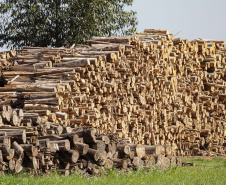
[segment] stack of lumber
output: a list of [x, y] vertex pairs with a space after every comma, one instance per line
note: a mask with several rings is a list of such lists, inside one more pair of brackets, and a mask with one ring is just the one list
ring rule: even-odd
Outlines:
[[[22, 108], [30, 120], [40, 117], [46, 121], [63, 126], [95, 128], [98, 134], [104, 134], [115, 133], [129, 143], [151, 145], [172, 145], [176, 155], [225, 155], [226, 149], [226, 113], [225, 109], [226, 97], [226, 85], [225, 81], [226, 67], [225, 63], [226, 51], [224, 41], [219, 41], [198, 39], [191, 41], [173, 37], [168, 30], [159, 30], [147, 29], [135, 36], [121, 37], [97, 37], [87, 41], [87, 46], [67, 48], [51, 48], [25, 47], [21, 50], [16, 50], [16, 55], [9, 55], [8, 59], [11, 63], [9, 69], [3, 71], [4, 87], [0, 87], [0, 100], [2, 105], [10, 105], [14, 108]], [[20, 124], [33, 126], [33, 120]]]
[[[24, 113], [20, 108], [19, 110], [6, 106], [1, 113], [2, 118], [0, 125], [0, 172], [4, 173], [9, 171], [17, 173], [21, 172], [23, 170], [39, 174], [54, 171], [68, 175], [77, 169], [81, 169], [83, 173], [98, 174], [100, 170], [106, 169], [110, 169], [114, 167], [127, 169], [128, 168], [142, 168], [140, 167], [152, 168], [157, 167], [163, 169], [176, 165], [176, 162], [182, 162], [175, 157], [174, 158], [171, 146], [163, 146], [159, 145], [155, 146], [151, 146], [139, 144], [129, 144], [122, 139], [118, 138], [116, 134], [100, 135], [96, 135], [95, 129], [73, 128], [59, 125], [51, 122], [45, 121], [39, 118], [34, 121], [33, 119], [33, 126], [14, 126], [14, 116], [17, 116], [19, 124], [27, 122], [28, 116], [29, 113]], [[5, 119], [5, 114], [9, 115], [9, 120]]]

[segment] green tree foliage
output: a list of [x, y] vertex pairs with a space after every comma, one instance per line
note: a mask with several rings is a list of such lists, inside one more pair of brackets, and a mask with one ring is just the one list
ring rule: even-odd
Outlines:
[[135, 32], [137, 23], [136, 12], [132, 11], [125, 11], [125, 6], [131, 6], [134, 0], [4, 0], [0, 4], [0, 19], [1, 23], [0, 28], [0, 47], [4, 46], [16, 48], [23, 46], [53, 46], [57, 47], [64, 46], [68, 44], [70, 45], [74, 43], [84, 43], [85, 40], [89, 39], [93, 36], [101, 36], [124, 35], [128, 32]]

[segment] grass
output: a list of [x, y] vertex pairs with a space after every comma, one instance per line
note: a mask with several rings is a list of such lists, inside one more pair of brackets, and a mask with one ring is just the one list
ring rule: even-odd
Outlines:
[[169, 169], [162, 171], [156, 169], [148, 170], [141, 170], [125, 172], [121, 171], [113, 170], [105, 173], [98, 177], [88, 177], [82, 176], [78, 174], [73, 174], [68, 177], [65, 177], [57, 174], [53, 174], [50, 176], [34, 176], [30, 174], [16, 174], [0, 175], [0, 185], [11, 184], [32, 184], [30, 185], [39, 184], [53, 184], [67, 185], [72, 184], [82, 184], [86, 185], [90, 184], [97, 185], [105, 184], [110, 185], [125, 185], [129, 184], [133, 185], [162, 184], [187, 184], [191, 185], [198, 184], [217, 184], [221, 185], [226, 184], [226, 160], [224, 159], [216, 158], [212, 160], [200, 159], [184, 159], [183, 161], [191, 162], [195, 162], [196, 167], [190, 166], [178, 167]]

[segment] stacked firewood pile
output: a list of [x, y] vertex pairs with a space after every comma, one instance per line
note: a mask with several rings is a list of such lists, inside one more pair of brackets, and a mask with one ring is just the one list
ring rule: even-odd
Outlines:
[[0, 53], [0, 72], [1, 70], [5, 70], [9, 69], [10, 66], [12, 66], [12, 61], [10, 61], [10, 57], [11, 58], [16, 56], [16, 51], [14, 50], [9, 50], [11, 51], [1, 52]]
[[[175, 38], [166, 30], [147, 30], [134, 36], [122, 37], [97, 37], [87, 41], [87, 46], [64, 48], [49, 48], [25, 47], [21, 50], [16, 50], [16, 54], [6, 53], [5, 62], [10, 70], [3, 70], [0, 91], [0, 100], [2, 105], [10, 105], [14, 108], [21, 108], [27, 116], [25, 122], [20, 126], [35, 126], [32, 120], [40, 117], [45, 121], [59, 125], [74, 128], [84, 126], [89, 129], [95, 128], [98, 134], [104, 134], [115, 133], [127, 143], [151, 145], [168, 145], [172, 146], [177, 155], [210, 155], [214, 154], [225, 155], [226, 147], [226, 116], [225, 112], [226, 94], [225, 76], [226, 72], [225, 63], [226, 51], [224, 41], [219, 41], [198, 39], [191, 42], [185, 39]], [[14, 126], [21, 125], [15, 120]]]
[[[182, 162], [173, 156], [172, 147], [159, 145], [155, 146], [151, 146], [139, 144], [129, 144], [117, 137], [117, 134], [97, 135], [96, 134], [94, 129], [76, 128], [67, 127], [37, 118], [33, 118], [33, 126], [21, 126], [21, 124], [27, 123], [29, 118], [31, 120], [29, 113], [23, 113], [22, 109], [13, 109], [9, 106], [3, 106], [3, 110], [1, 111], [0, 148], [0, 172], [7, 172], [9, 171], [18, 173], [24, 170], [31, 172], [40, 174], [44, 172], [46, 173], [53, 171], [67, 175], [78, 169], [83, 173], [98, 174], [100, 170], [106, 169], [110, 169], [114, 167], [127, 169], [128, 168], [142, 168], [140, 167], [152, 168], [156, 166], [160, 168], [167, 168]], [[18, 119], [17, 123], [20, 126], [13, 126], [15, 117]]]

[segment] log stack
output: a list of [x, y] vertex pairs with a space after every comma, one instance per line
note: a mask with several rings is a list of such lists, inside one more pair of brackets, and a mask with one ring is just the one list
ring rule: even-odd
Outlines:
[[[171, 146], [159, 146], [161, 145], [152, 146], [137, 144], [129, 144], [124, 140], [120, 138], [115, 134], [101, 135], [97, 135], [95, 129], [74, 128], [63, 126], [43, 120], [39, 117], [35, 122], [33, 119], [33, 126], [21, 126], [7, 125], [14, 122], [3, 119], [0, 128], [0, 173], [11, 172], [18, 173], [22, 171], [22, 170], [38, 174], [56, 172], [68, 175], [72, 172], [78, 169], [83, 173], [87, 173], [95, 175], [104, 169], [111, 169], [114, 167], [123, 169], [134, 168], [143, 168], [141, 167], [152, 168], [156, 167], [163, 169], [177, 165], [178, 160], [173, 154]], [[27, 116], [25, 112], [23, 117], [19, 117], [21, 123], [27, 122]], [[12, 111], [23, 113], [21, 109], [19, 111], [15, 110]], [[2, 110], [1, 115], [6, 114]]]
[[129, 143], [135, 144], [172, 146], [176, 155], [225, 155], [226, 149], [226, 116], [225, 112], [226, 94], [225, 73], [226, 75], [225, 60], [226, 54], [225, 43], [221, 41], [199, 39], [191, 41], [173, 37], [168, 30], [159, 30], [147, 29], [135, 36], [121, 37], [96, 37], [88, 41], [86, 46], [67, 48], [49, 48], [27, 47], [16, 51], [16, 55], [9, 56], [9, 70], [4, 70], [2, 74], [4, 79], [0, 88], [0, 97], [1, 105], [10, 106], [16, 109], [23, 109], [26, 120], [15, 125], [34, 127], [39, 116], [43, 120], [60, 126], [76, 128], [78, 127], [95, 128], [98, 134], [104, 134], [115, 133]]
[[9, 69], [9, 67], [13, 65], [13, 61], [11, 61], [11, 58], [16, 56], [16, 51], [14, 50], [9, 50], [11, 51], [1, 52], [0, 53], [0, 71]]

